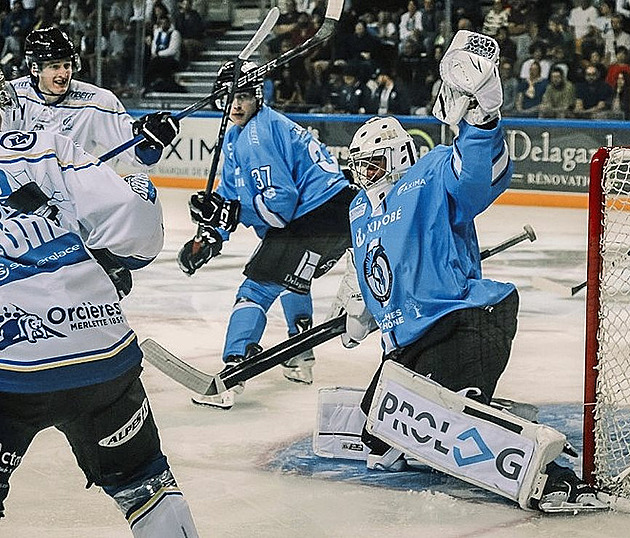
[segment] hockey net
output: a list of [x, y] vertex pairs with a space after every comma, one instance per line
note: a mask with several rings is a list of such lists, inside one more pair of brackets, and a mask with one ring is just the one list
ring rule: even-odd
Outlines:
[[586, 364], [585, 377], [583, 474], [586, 481], [617, 496], [630, 498], [630, 407], [630, 148], [599, 148], [592, 158], [589, 199], [587, 299], [586, 314]]

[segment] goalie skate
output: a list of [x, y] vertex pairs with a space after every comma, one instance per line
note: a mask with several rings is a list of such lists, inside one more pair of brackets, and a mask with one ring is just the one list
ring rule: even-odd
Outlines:
[[543, 512], [548, 513], [569, 513], [576, 514], [582, 512], [590, 512], [606, 510], [610, 508], [608, 504], [599, 499], [594, 489], [585, 484], [578, 485], [576, 490], [566, 482], [564, 488], [543, 495], [538, 504], [538, 509]]
[[572, 513], [576, 514], [580, 512], [608, 510], [610, 506], [598, 498], [596, 490], [585, 482], [579, 479], [573, 471], [565, 467], [560, 466], [553, 462], [548, 465], [546, 470], [547, 478], [539, 501], [532, 499], [531, 506], [545, 513]]

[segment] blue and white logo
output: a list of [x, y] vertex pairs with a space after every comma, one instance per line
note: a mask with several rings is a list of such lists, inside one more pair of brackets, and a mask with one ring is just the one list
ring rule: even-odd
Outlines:
[[0, 145], [7, 149], [15, 151], [25, 151], [32, 148], [35, 144], [37, 140], [37, 134], [34, 132], [29, 132], [11, 131], [4, 134], [0, 139]]
[[14, 304], [3, 306], [0, 316], [0, 350], [3, 350], [13, 345], [23, 342], [27, 342], [33, 344], [40, 340], [55, 337], [65, 338], [65, 335], [45, 325], [43, 319], [35, 314], [29, 313]]
[[391, 295], [393, 277], [389, 261], [384, 248], [377, 239], [369, 243], [363, 266], [365, 279], [374, 298], [383, 305], [387, 303]]

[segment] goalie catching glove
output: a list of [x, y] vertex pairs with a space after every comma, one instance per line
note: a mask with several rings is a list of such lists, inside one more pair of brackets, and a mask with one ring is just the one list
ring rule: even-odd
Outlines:
[[204, 228], [200, 238], [194, 238], [187, 242], [178, 253], [178, 263], [181, 270], [188, 275], [192, 275], [201, 267], [211, 259], [219, 255], [221, 251], [223, 240], [220, 234], [214, 228]]
[[434, 117], [449, 125], [457, 125], [462, 118], [471, 125], [481, 125], [486, 124], [500, 117], [500, 109], [503, 103], [503, 93], [497, 65], [500, 51], [497, 43], [492, 37], [460, 29], [440, 62], [439, 68], [442, 82], [433, 110]]
[[227, 200], [215, 192], [205, 193], [204, 191], [200, 191], [192, 195], [189, 201], [189, 207], [192, 220], [198, 225], [207, 228], [221, 228], [228, 232], [233, 232], [237, 227], [239, 220], [241, 207], [239, 200]]
[[146, 115], [134, 122], [132, 126], [134, 136], [141, 134], [147, 139], [140, 143], [139, 147], [151, 148], [160, 150], [171, 143], [180, 131], [180, 126], [179, 121], [168, 112], [159, 112]]

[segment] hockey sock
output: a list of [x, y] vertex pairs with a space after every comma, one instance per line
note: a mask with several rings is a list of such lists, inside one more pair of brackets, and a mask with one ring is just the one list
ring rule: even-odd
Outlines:
[[312, 321], [313, 313], [313, 305], [310, 293], [305, 295], [287, 291], [280, 295], [281, 304], [283, 308], [284, 314], [288, 329], [288, 335], [293, 336], [301, 332], [301, 328], [297, 324], [298, 320], [308, 319]]

